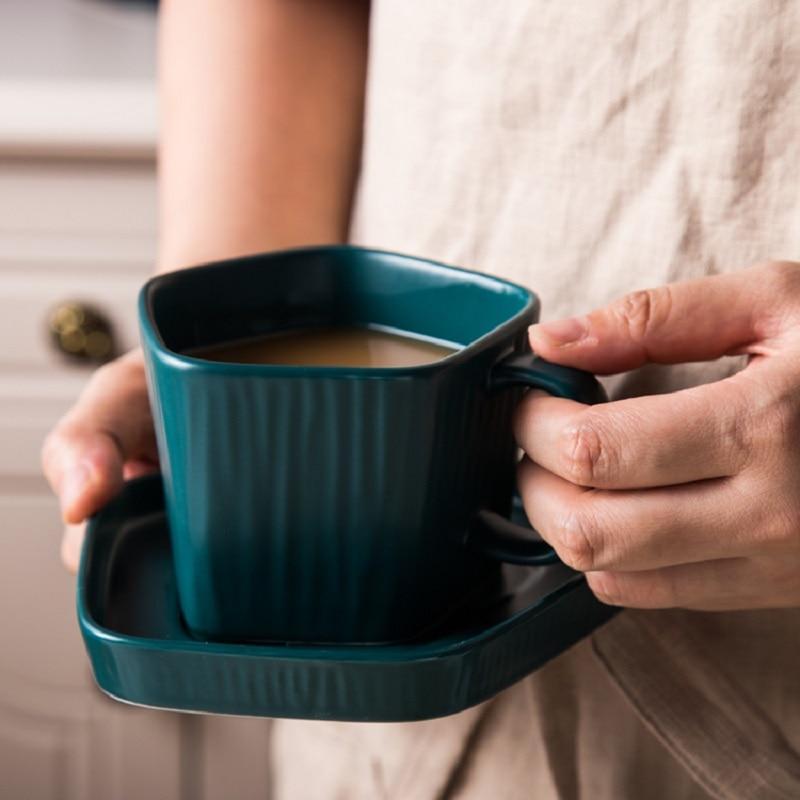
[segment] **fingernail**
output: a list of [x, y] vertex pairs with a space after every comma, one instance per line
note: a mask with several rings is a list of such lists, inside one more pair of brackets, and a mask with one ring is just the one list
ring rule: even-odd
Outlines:
[[60, 503], [63, 511], [68, 510], [83, 493], [90, 478], [90, 472], [87, 466], [83, 464], [79, 464], [66, 475], [60, 494]]
[[585, 337], [587, 331], [587, 327], [583, 318], [574, 317], [556, 320], [531, 326], [531, 335], [535, 337], [544, 338], [546, 342], [554, 346], [562, 346], [575, 343]]

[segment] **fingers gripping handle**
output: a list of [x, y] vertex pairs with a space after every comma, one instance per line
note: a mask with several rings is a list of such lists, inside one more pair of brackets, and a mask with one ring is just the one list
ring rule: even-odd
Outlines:
[[[594, 376], [584, 371], [548, 362], [532, 353], [510, 355], [496, 363], [489, 377], [490, 388], [495, 389], [524, 386], [543, 390], [555, 396], [570, 399], [589, 404], [594, 404], [607, 401], [606, 392]], [[482, 510], [477, 515], [467, 535], [466, 543], [467, 547], [495, 560], [518, 564], [531, 565], [554, 563], [559, 559], [552, 547], [542, 540], [529, 528], [515, 523], [492, 511]]]

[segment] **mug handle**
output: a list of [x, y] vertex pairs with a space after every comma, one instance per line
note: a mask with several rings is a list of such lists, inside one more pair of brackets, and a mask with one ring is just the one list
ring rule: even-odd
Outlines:
[[[591, 373], [549, 362], [530, 353], [513, 353], [497, 362], [491, 370], [488, 382], [490, 390], [522, 386], [543, 390], [557, 397], [572, 399], [588, 404], [595, 404], [608, 401], [608, 397], [603, 387]], [[464, 543], [467, 548], [495, 560], [522, 565], [535, 565], [555, 563], [559, 559], [554, 549], [541, 539], [531, 537], [535, 532], [531, 528], [515, 522], [495, 512], [484, 509], [478, 512], [468, 532]]]

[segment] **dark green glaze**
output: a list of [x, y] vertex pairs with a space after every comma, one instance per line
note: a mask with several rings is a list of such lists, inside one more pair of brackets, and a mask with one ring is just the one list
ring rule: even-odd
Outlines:
[[[499, 361], [492, 369], [489, 378], [490, 390], [501, 390], [521, 385], [542, 389], [558, 397], [573, 398], [588, 404], [594, 404], [607, 401], [607, 395], [601, 384], [589, 373], [548, 362], [530, 353], [513, 353]], [[543, 541], [526, 525], [520, 525], [495, 512], [481, 509], [466, 530], [464, 542], [469, 549], [499, 561], [525, 565], [535, 565], [553, 563], [559, 560], [555, 551]]]
[[[510, 418], [521, 391], [501, 384], [535, 385], [567, 396], [595, 398], [596, 382], [582, 373], [542, 364], [527, 354], [527, 327], [538, 318], [538, 299], [524, 288], [492, 277], [402, 255], [336, 245], [237, 259], [157, 277], [144, 286], [140, 299], [140, 318], [182, 611], [188, 628], [200, 638], [352, 642], [398, 641], [417, 635], [462, 607], [475, 587], [498, 573], [497, 557], [546, 562], [554, 557], [544, 543], [518, 540], [508, 549], [509, 531], [497, 531], [510, 509], [516, 458]], [[338, 325], [378, 325], [458, 345], [458, 352], [438, 362], [415, 368], [330, 368], [213, 363], [179, 354], [186, 349], [288, 328]]]
[[594, 600], [583, 578], [560, 564], [537, 568], [505, 567], [503, 587], [484, 587], [471, 606], [433, 634], [403, 645], [337, 646], [258, 645], [198, 641], [187, 634], [181, 622], [160, 478], [149, 477], [127, 484], [120, 495], [90, 522], [79, 569], [77, 606], [80, 626], [99, 687], [118, 699], [154, 707], [228, 714], [367, 721], [408, 721], [452, 714], [491, 697], [563, 651], [613, 615], [615, 610]]

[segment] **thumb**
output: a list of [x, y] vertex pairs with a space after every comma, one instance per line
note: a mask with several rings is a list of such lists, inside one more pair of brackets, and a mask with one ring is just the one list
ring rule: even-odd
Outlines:
[[46, 438], [42, 452], [42, 461], [45, 474], [59, 498], [64, 521], [71, 524], [79, 523], [107, 503], [121, 488], [125, 463], [137, 459], [156, 461], [156, 451], [141, 354], [134, 352], [104, 366], [95, 373], [76, 404]]
[[[785, 292], [786, 265], [772, 265], [636, 291], [584, 316], [558, 320], [532, 326], [529, 339], [533, 350], [547, 360], [603, 374], [623, 372], [650, 362], [664, 364], [715, 359], [727, 354], [737, 353], [763, 338], [764, 324], [775, 311]], [[796, 275], [800, 276], [800, 268], [794, 267]], [[783, 288], [776, 285], [782, 278]]]
[[67, 423], [58, 426], [48, 437], [43, 448], [42, 458], [44, 469], [48, 479], [59, 498], [64, 521], [69, 524], [81, 522], [110, 500], [122, 486], [122, 453], [113, 436], [105, 432], [88, 429]]

